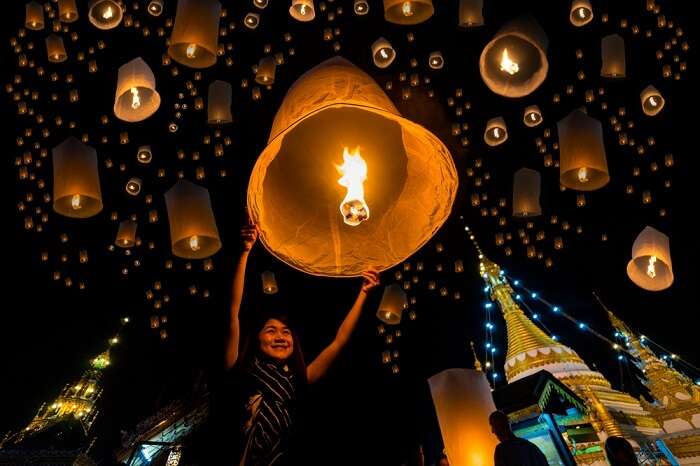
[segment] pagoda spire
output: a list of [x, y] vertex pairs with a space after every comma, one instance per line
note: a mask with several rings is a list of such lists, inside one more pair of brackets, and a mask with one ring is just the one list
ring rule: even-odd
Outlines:
[[475, 345], [473, 341], [470, 341], [470, 345], [474, 360], [474, 366], [475, 370], [479, 372], [483, 372], [483, 367], [481, 362], [478, 357], [475, 349]]

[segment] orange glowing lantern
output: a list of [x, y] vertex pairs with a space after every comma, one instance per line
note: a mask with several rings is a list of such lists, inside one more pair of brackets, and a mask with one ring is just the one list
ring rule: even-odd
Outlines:
[[52, 149], [54, 179], [53, 184], [53, 207], [56, 212], [67, 217], [78, 218], [87, 218], [95, 215], [103, 209], [98, 169], [97, 154], [95, 149], [83, 144], [77, 138], [71, 137]]
[[266, 85], [270, 85], [274, 83], [276, 71], [276, 65], [275, 60], [273, 56], [262, 57], [259, 63], [255, 77], [255, 81], [260, 84]]
[[601, 42], [601, 76], [608, 78], [624, 78], [626, 75], [626, 68], [625, 45], [624, 39], [619, 34], [612, 34], [603, 38]]
[[479, 66], [481, 76], [487, 87], [497, 94], [512, 98], [525, 96], [537, 89], [546, 78], [549, 67], [546, 52], [548, 41], [547, 36], [536, 21], [531, 16], [523, 16], [508, 23], [502, 27], [485, 47], [480, 57]]
[[25, 19], [25, 28], [32, 30], [41, 30], [45, 27], [44, 13], [43, 8], [41, 4], [35, 1], [30, 1], [32, 2], [27, 3], [25, 9], [26, 14]]
[[76, 0], [58, 0], [58, 7], [59, 17], [62, 22], [71, 23], [78, 19], [78, 11], [76, 3]]
[[408, 302], [406, 294], [400, 286], [396, 284], [392, 284], [385, 287], [381, 302], [377, 311], [377, 318], [389, 325], [396, 325], [400, 323], [403, 311], [408, 307]]
[[643, 112], [649, 116], [655, 116], [662, 110], [665, 104], [665, 100], [659, 91], [653, 86], [649, 84], [641, 93], [641, 101]]
[[51, 34], [46, 37], [45, 41], [47, 52], [49, 62], [56, 63], [64, 62], [67, 58], [67, 53], [64, 45], [63, 38], [55, 34]]
[[207, 189], [182, 179], [177, 181], [173, 187], [165, 193], [165, 198], [169, 221], [172, 250], [175, 256], [190, 259], [204, 259], [214, 254], [221, 248], [221, 243], [211, 204], [209, 193]]
[[116, 245], [123, 248], [130, 248], [134, 246], [136, 241], [136, 237], [137, 223], [132, 220], [125, 220], [120, 223], [118, 230], [117, 236], [115, 242]]
[[389, 22], [401, 25], [414, 25], [424, 22], [432, 16], [434, 12], [434, 8], [431, 0], [384, 0], [384, 13], [385, 19]]
[[493, 466], [494, 452], [498, 441], [492, 433], [488, 419], [490, 414], [496, 410], [489, 384], [484, 373], [476, 370], [455, 368], [443, 371], [429, 378], [428, 382], [439, 423], [447, 456], [451, 466]]
[[590, 117], [583, 110], [575, 110], [557, 124], [559, 137], [560, 157], [560, 181], [563, 186], [582, 191], [590, 191], [598, 189], [606, 185], [610, 181], [603, 139], [603, 132], [601, 122]]
[[579, 27], [583, 26], [589, 23], [593, 20], [593, 12], [590, 0], [573, 0], [570, 11], [570, 20], [573, 25]]
[[483, 0], [459, 0], [459, 27], [476, 27], [484, 25], [483, 10]]
[[118, 71], [118, 76], [114, 107], [115, 117], [127, 122], [138, 122], [144, 120], [152, 115], [158, 110], [161, 100], [156, 88], [155, 76], [150, 68], [143, 59], [139, 57], [121, 66]]
[[167, 54], [180, 64], [199, 69], [210, 67], [216, 63], [218, 46], [219, 23], [222, 7], [218, 0], [179, 0], [178, 2], [174, 25]]
[[218, 80], [211, 83], [209, 87], [207, 103], [208, 124], [224, 124], [233, 122], [231, 110], [232, 100], [232, 87], [230, 83]]
[[505, 142], [508, 138], [508, 134], [505, 122], [502, 117], [497, 117], [487, 121], [484, 137], [485, 142], [490, 146], [496, 146]]
[[388, 41], [385, 38], [381, 37], [372, 44], [372, 53], [374, 64], [379, 68], [386, 68], [393, 62], [396, 57], [396, 52]]
[[122, 6], [118, 1], [112, 0], [91, 0], [89, 4], [89, 10], [88, 14], [89, 20], [93, 25], [99, 29], [104, 30], [112, 29], [118, 26], [122, 20], [123, 14]]
[[429, 240], [449, 215], [456, 191], [458, 179], [450, 153], [438, 138], [421, 126], [403, 118], [373, 79], [343, 58], [336, 57], [321, 64], [301, 76], [288, 91], [274, 120], [267, 146], [258, 159], [252, 173], [248, 190], [248, 204], [251, 216], [260, 229], [260, 240], [275, 256], [294, 267], [311, 274], [327, 276], [355, 276], [371, 266], [381, 271], [403, 261]]
[[632, 258], [627, 266], [627, 274], [634, 283], [645, 290], [654, 291], [659, 291], [669, 288], [674, 280], [668, 236], [648, 225], [638, 236], [632, 246]]
[[531, 105], [526, 108], [524, 112], [523, 119], [524, 124], [528, 127], [535, 127], [542, 123], [543, 119], [540, 109], [537, 105]]
[[313, 0], [293, 0], [289, 10], [290, 15], [295, 19], [302, 22], [307, 22], [312, 21], [315, 17], [315, 10]]
[[541, 180], [539, 172], [526, 168], [522, 168], [515, 173], [513, 189], [513, 216], [518, 217], [529, 217], [541, 215], [540, 196], [541, 184]]
[[270, 271], [264, 271], [261, 275], [263, 292], [266, 294], [274, 294], [278, 292], [278, 287], [275, 276], [274, 272]]

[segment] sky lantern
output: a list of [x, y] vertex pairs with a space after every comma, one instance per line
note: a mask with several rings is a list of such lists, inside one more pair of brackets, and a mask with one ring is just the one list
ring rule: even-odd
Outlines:
[[76, 0], [58, 0], [58, 10], [60, 21], [64, 22], [69, 23], [75, 22], [79, 16], [77, 7]]
[[216, 63], [218, 46], [219, 24], [222, 7], [218, 0], [178, 0], [175, 21], [167, 54], [177, 62], [190, 67], [198, 69], [210, 67]]
[[632, 257], [627, 266], [627, 274], [634, 283], [645, 290], [654, 291], [659, 291], [669, 288], [674, 280], [668, 236], [652, 227], [648, 226], [636, 238], [632, 247]]
[[483, 11], [483, 0], [459, 0], [459, 8], [458, 25], [465, 28], [482, 26], [484, 24]]
[[528, 127], [535, 127], [542, 123], [543, 119], [540, 109], [537, 105], [531, 105], [525, 108], [523, 118], [523, 123]]
[[31, 1], [26, 4], [25, 10], [26, 14], [25, 19], [25, 28], [32, 30], [42, 30], [45, 25], [43, 6], [39, 3], [35, 1]]
[[624, 78], [626, 75], [625, 43], [623, 37], [617, 34], [613, 34], [605, 37], [601, 40], [601, 76], [608, 78]]
[[431, 0], [383, 0], [384, 4], [384, 13], [385, 19], [389, 22], [401, 25], [414, 25], [424, 22], [432, 16], [434, 12], [434, 8]]
[[529, 217], [541, 215], [540, 197], [541, 183], [541, 178], [538, 171], [527, 168], [522, 168], [514, 174], [513, 195], [513, 216], [518, 217]]
[[122, 248], [130, 248], [135, 245], [136, 239], [137, 223], [132, 220], [125, 220], [120, 222], [115, 243], [118, 246]]
[[251, 216], [260, 229], [261, 241], [271, 253], [291, 266], [311, 274], [326, 276], [356, 276], [371, 266], [381, 271], [403, 261], [429, 240], [449, 215], [456, 192], [458, 180], [450, 152], [439, 139], [423, 127], [402, 117], [392, 103], [373, 79], [345, 59], [337, 57], [322, 63], [301, 76], [288, 91], [274, 119], [267, 147], [261, 153], [252, 172], [248, 189], [248, 205]]
[[396, 325], [400, 323], [403, 311], [408, 307], [408, 301], [405, 291], [397, 284], [392, 284], [385, 287], [381, 301], [377, 311], [377, 318], [389, 325]]
[[494, 452], [498, 441], [491, 431], [489, 420], [489, 415], [496, 410], [489, 384], [484, 373], [480, 371], [469, 369], [454, 368], [445, 370], [429, 378], [428, 382], [450, 466], [493, 466]]
[[642, 108], [644, 113], [649, 116], [655, 116], [662, 110], [665, 104], [665, 100], [661, 94], [652, 84], [644, 88], [640, 95]]
[[385, 38], [381, 37], [375, 41], [372, 46], [372, 55], [374, 63], [378, 68], [386, 68], [393, 62], [396, 57], [396, 52], [390, 43]]
[[313, 0], [293, 0], [289, 10], [290, 15], [295, 19], [302, 22], [307, 22], [312, 21], [315, 17], [315, 10]]
[[67, 58], [67, 53], [65, 47], [64, 42], [62, 37], [55, 34], [51, 34], [46, 37], [45, 41], [47, 53], [48, 58], [49, 62], [55, 63], [59, 63], [64, 62]]
[[506, 125], [504, 119], [501, 117], [491, 118], [487, 123], [484, 134], [484, 141], [490, 146], [496, 146], [501, 144], [508, 139], [508, 134]]
[[89, 7], [88, 16], [90, 23], [99, 29], [104, 30], [109, 30], [115, 28], [122, 22], [123, 12], [121, 4], [117, 1], [113, 0], [91, 0], [89, 3]]
[[172, 251], [175, 256], [190, 259], [202, 259], [214, 255], [221, 247], [221, 243], [211, 204], [209, 193], [207, 189], [186, 180], [180, 178], [172, 188], [165, 193], [165, 198], [170, 228]]
[[274, 272], [268, 270], [261, 273], [261, 277], [262, 281], [262, 289], [265, 294], [274, 294], [278, 292], [278, 287], [276, 279]]
[[232, 99], [232, 87], [230, 83], [218, 80], [211, 83], [208, 90], [207, 109], [207, 118], [208, 124], [214, 125], [231, 123], [233, 120], [231, 111]]
[[152, 115], [158, 110], [161, 100], [160, 96], [156, 89], [155, 77], [151, 69], [145, 61], [139, 57], [119, 67], [114, 107], [114, 112], [118, 119], [128, 122], [138, 122], [146, 119]]
[[570, 14], [570, 20], [573, 25], [579, 27], [583, 26], [591, 22], [594, 16], [592, 6], [590, 0], [573, 0], [571, 5]]
[[609, 181], [609, 176], [604, 143], [602, 125], [598, 120], [590, 117], [582, 110], [576, 109], [566, 117], [557, 123], [559, 137], [560, 157], [560, 181], [563, 186], [582, 191], [590, 191], [598, 189], [606, 185]]
[[494, 93], [511, 98], [526, 96], [538, 88], [546, 78], [549, 66], [546, 54], [548, 43], [546, 34], [532, 16], [522, 16], [504, 25], [484, 48], [480, 57], [479, 66], [481, 76], [484, 82]]
[[67, 217], [78, 218], [85, 218], [93, 216], [100, 212], [103, 208], [98, 169], [97, 153], [95, 149], [82, 143], [74, 137], [70, 137], [52, 149], [53, 165], [53, 207], [56, 212]]

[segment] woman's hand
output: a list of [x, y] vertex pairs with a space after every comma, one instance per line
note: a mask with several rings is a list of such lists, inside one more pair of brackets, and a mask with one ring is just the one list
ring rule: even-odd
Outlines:
[[252, 248], [257, 240], [259, 232], [257, 225], [248, 225], [241, 228], [240, 233], [242, 248], [244, 252], [249, 252]]
[[372, 270], [368, 270], [362, 273], [363, 281], [361, 287], [361, 292], [367, 293], [374, 288], [380, 284], [380, 279], [379, 275], [376, 271]]

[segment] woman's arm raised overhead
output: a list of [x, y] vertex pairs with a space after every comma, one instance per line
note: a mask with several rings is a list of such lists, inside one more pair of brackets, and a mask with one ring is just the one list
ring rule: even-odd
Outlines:
[[232, 287], [232, 294], [230, 310], [230, 325], [226, 340], [225, 361], [225, 368], [229, 369], [236, 363], [239, 351], [240, 333], [239, 313], [243, 295], [246, 267], [249, 254], [258, 237], [258, 230], [256, 225], [249, 225], [242, 228], [240, 234], [242, 245], [242, 250], [234, 273]]
[[380, 281], [379, 276], [376, 272], [370, 270], [363, 273], [363, 282], [359, 293], [353, 305], [338, 330], [334, 340], [330, 345], [325, 348], [307, 368], [307, 378], [309, 383], [313, 383], [317, 381], [322, 377], [348, 341], [359, 319], [366, 298], [370, 290], [378, 285]]

